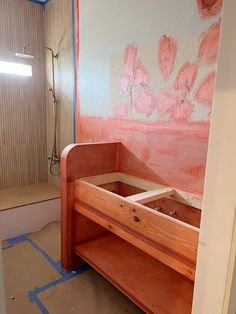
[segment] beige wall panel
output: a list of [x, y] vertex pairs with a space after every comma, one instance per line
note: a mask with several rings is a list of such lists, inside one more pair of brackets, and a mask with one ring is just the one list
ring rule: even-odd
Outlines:
[[[0, 9], [1, 14], [0, 23], [0, 60], [29, 64], [32, 65], [33, 77], [24, 77], [2, 74], [0, 72], [0, 189], [2, 189], [29, 184], [39, 183], [47, 181], [46, 128], [46, 115], [45, 100], [44, 67], [43, 30], [43, 7], [24, 0], [0, 0]], [[35, 55], [35, 59], [19, 59], [13, 54], [22, 50], [24, 45], [29, 43], [34, 45], [28, 50]]]
[[[59, 56], [58, 60], [55, 60], [55, 88], [58, 101], [58, 110], [59, 114], [58, 125], [58, 151], [60, 154], [66, 145], [73, 143], [73, 90], [74, 78], [72, 58], [72, 0], [50, 0], [45, 7], [44, 16], [44, 35], [45, 45], [51, 47]], [[46, 96], [47, 118], [47, 135], [48, 141], [47, 152], [49, 158], [52, 150], [53, 136], [53, 108], [51, 95], [48, 91]], [[51, 65], [50, 53], [46, 51], [45, 57], [46, 61], [46, 89], [52, 86]], [[49, 172], [49, 182], [59, 184], [59, 177], [52, 177]]]

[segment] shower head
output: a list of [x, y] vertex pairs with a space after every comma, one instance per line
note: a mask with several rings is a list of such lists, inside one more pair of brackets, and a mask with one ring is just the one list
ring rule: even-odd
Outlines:
[[27, 53], [27, 46], [32, 46], [30, 45], [25, 45], [23, 49], [23, 52], [16, 52], [15, 55], [17, 57], [27, 59], [33, 59], [34, 57], [34, 55]]
[[29, 54], [22, 52], [24, 53], [15, 53], [15, 56], [21, 58], [29, 59], [33, 59], [35, 57], [33, 55]]

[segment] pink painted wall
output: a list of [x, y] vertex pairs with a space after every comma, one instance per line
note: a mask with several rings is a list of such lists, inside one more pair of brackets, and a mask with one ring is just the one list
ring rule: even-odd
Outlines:
[[[84, 94], [84, 85], [80, 81], [80, 68], [84, 66], [79, 53], [84, 41], [77, 42], [77, 129], [77, 142], [114, 141], [121, 141], [124, 145], [121, 154], [123, 171], [135, 175], [189, 191], [202, 194], [203, 189], [211, 108], [213, 99], [215, 75], [220, 31], [220, 14], [222, 6], [222, 1], [195, 0], [195, 13], [199, 20], [199, 24], [208, 22], [208, 27], [198, 35], [198, 45], [195, 52], [195, 58], [190, 60], [187, 54], [185, 59], [179, 57], [180, 41], [172, 35], [164, 34], [153, 44], [156, 63], [150, 64], [147, 58], [141, 58], [139, 45], [132, 42], [127, 42], [122, 56], [113, 56], [109, 58], [118, 60], [114, 67], [110, 66], [111, 76], [115, 67], [120, 69], [119, 74], [113, 76], [112, 86], [110, 96], [110, 105], [111, 113], [104, 117], [102, 106], [101, 113], [88, 114], [79, 100], [80, 90]], [[156, 67], [159, 77], [158, 82], [154, 79], [152, 67]], [[120, 101], [114, 102], [113, 96], [118, 92]], [[200, 109], [205, 111], [204, 115], [197, 114]], [[76, 10], [77, 16], [77, 22], [79, 19], [79, 10]], [[86, 14], [81, 11], [80, 15]], [[93, 92], [88, 89], [88, 93]], [[91, 103], [91, 107], [96, 105]]]

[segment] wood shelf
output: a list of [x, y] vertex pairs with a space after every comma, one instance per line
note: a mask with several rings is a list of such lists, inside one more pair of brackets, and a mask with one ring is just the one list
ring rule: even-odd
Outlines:
[[85, 242], [81, 243], [75, 247], [75, 252], [105, 277], [139, 306], [145, 311], [149, 313], [168, 314], [172, 314], [176, 313], [187, 314], [191, 313], [193, 290], [193, 283], [175, 271], [122, 239], [111, 233], [107, 234]]

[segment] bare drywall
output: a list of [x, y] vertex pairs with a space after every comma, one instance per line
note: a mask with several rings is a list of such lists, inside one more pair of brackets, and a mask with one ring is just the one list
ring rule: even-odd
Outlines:
[[[171, 121], [180, 119], [190, 121], [209, 121], [210, 117], [214, 80], [215, 76], [220, 25], [220, 10], [214, 14], [203, 17], [196, 0], [167, 1], [163, 0], [154, 1], [132, 0], [127, 1], [103, 0], [98, 2], [82, 0], [80, 4], [80, 72], [79, 76], [80, 92], [80, 114], [89, 116], [112, 117], [142, 121]], [[218, 3], [220, 9], [222, 3]]]
[[78, 87], [77, 108], [78, 112], [77, 127], [77, 142], [98, 141], [121, 141], [139, 163], [139, 167], [128, 161], [124, 168], [128, 172], [147, 179], [156, 180], [174, 187], [201, 194], [203, 189], [212, 101], [214, 93], [214, 86], [220, 31], [222, 0], [216, 0], [205, 6], [205, 0], [157, 1], [130, 0], [126, 1], [104, 0], [97, 2], [90, 0], [80, 0], [77, 17], [79, 38], [77, 42], [77, 71]]

